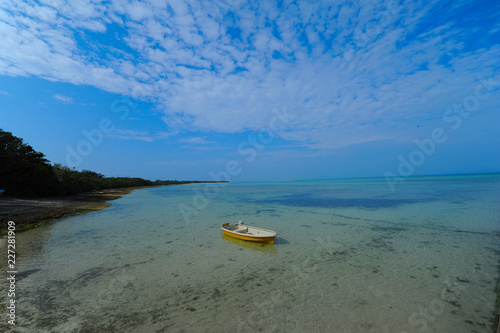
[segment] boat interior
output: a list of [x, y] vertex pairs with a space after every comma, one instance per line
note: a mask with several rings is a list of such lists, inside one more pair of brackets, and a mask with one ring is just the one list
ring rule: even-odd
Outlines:
[[226, 229], [234, 232], [243, 233], [248, 233], [248, 227], [245, 226], [241, 224], [227, 224], [223, 226]]

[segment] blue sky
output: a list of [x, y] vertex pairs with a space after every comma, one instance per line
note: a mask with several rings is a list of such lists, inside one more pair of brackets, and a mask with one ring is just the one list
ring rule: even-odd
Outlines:
[[500, 171], [500, 70], [500, 3], [496, 1], [261, 1], [134, 1], [122, 0], [108, 1], [74, 0], [8, 1], [0, 2], [0, 127], [21, 137], [51, 161], [80, 169], [89, 169], [111, 176], [136, 176], [152, 179], [209, 179], [228, 174], [231, 181], [283, 180], [347, 177], [391, 177], [400, 179], [411, 175], [488, 172]]

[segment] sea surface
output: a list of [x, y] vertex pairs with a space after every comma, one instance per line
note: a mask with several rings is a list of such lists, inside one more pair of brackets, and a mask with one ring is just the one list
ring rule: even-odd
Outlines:
[[[60, 220], [44, 227], [16, 235], [17, 268], [16, 281], [16, 327], [6, 324], [6, 313], [0, 329], [22, 332], [403, 332], [493, 332], [500, 271], [500, 176], [489, 175], [413, 177], [396, 184], [393, 192], [384, 179], [357, 179], [248, 183], [183, 185], [141, 189], [112, 202], [108, 209]], [[240, 241], [222, 235], [220, 224], [239, 221], [275, 231], [279, 234], [274, 246]], [[0, 292], [2, 303], [7, 300], [8, 285], [4, 278]], [[7, 272], [7, 260], [1, 260], [0, 271]], [[1, 253], [8, 252], [4, 239], [0, 246]]]

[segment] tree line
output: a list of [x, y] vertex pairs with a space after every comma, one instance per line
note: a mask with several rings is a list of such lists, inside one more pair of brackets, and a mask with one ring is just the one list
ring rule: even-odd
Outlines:
[[127, 187], [165, 185], [173, 185], [191, 183], [201, 183], [201, 181], [158, 180], [152, 181], [135, 177], [105, 177], [101, 174], [88, 170], [78, 171], [59, 164], [53, 164], [45, 158], [44, 154], [36, 151], [20, 138], [15, 136], [10, 132], [0, 129], [0, 190], [5, 190], [4, 195], [20, 197], [60, 196], [76, 194], [91, 191]]

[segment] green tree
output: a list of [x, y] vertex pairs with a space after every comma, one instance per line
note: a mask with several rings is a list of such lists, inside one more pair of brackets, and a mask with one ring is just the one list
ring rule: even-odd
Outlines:
[[22, 139], [14, 136], [11, 132], [7, 132], [0, 129], [0, 189], [4, 189], [8, 195], [30, 196], [49, 195], [54, 190], [54, 176], [49, 163], [42, 153], [36, 151], [30, 146], [24, 143]]
[[161, 185], [172, 185], [199, 182], [197, 181], [157, 180], [154, 182], [140, 178], [118, 177], [105, 177], [101, 174], [88, 170], [78, 171], [59, 164], [51, 165], [42, 153], [36, 151], [30, 146], [24, 143], [22, 139], [15, 136], [10, 132], [0, 129], [0, 188], [6, 191], [5, 195], [24, 197], [77, 194], [88, 191], [126, 187]]

